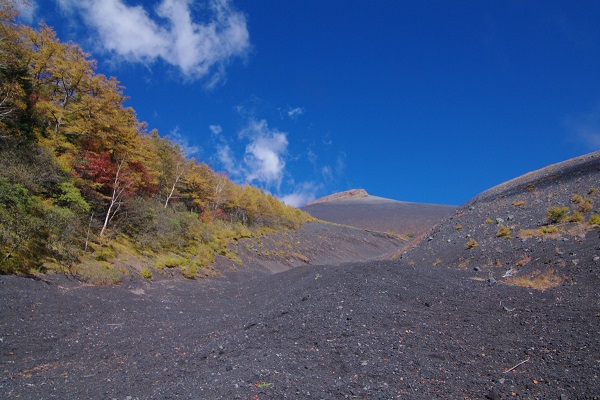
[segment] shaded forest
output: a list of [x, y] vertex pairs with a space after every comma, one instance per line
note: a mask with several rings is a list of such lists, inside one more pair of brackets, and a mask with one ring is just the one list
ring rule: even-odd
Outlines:
[[152, 278], [152, 271], [175, 267], [188, 278], [211, 273], [210, 265], [216, 253], [224, 255], [235, 261], [237, 257], [226, 248], [229, 240], [258, 235], [277, 229], [296, 229], [311, 217], [252, 186], [239, 186], [201, 161], [188, 158], [179, 146], [138, 120], [134, 109], [123, 105], [127, 98], [118, 80], [96, 72], [96, 62], [76, 44], [61, 42], [51, 27], [40, 25], [37, 29], [17, 23], [18, 12], [11, 0], [0, 1], [0, 273], [27, 273], [53, 270], [76, 275], [97, 283], [118, 282], [126, 271], [118, 268], [114, 260], [126, 258], [150, 260], [154, 269], [144, 268], [140, 273], [147, 278]]

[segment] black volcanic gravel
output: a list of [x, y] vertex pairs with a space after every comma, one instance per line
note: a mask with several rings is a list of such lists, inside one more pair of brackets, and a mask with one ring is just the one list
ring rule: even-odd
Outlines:
[[0, 277], [0, 397], [6, 399], [286, 399], [427, 399], [500, 398], [543, 399], [591, 399], [600, 394], [600, 312], [597, 282], [561, 286], [543, 292], [473, 280], [469, 271], [412, 266], [402, 262], [384, 261], [340, 266], [301, 267], [278, 274], [257, 275], [242, 282], [219, 280], [201, 282], [176, 280], [109, 287], [84, 286], [60, 277], [50, 277], [49, 283], [18, 277]]

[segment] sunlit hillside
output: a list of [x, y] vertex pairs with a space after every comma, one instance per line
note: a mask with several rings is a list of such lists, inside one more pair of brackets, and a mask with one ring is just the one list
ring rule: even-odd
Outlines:
[[123, 106], [127, 98], [117, 79], [97, 73], [95, 63], [77, 44], [60, 42], [52, 28], [45, 26], [34, 29], [16, 22], [17, 12], [12, 2], [1, 0], [0, 5], [0, 157], [0, 273], [28, 273], [34, 271], [57, 270], [102, 283], [118, 282], [129, 271], [114, 260], [148, 260], [154, 268], [133, 268], [147, 278], [164, 268], [175, 268], [187, 277], [212, 273], [210, 265], [215, 252], [236, 259], [227, 249], [229, 239], [251, 236], [272, 229], [296, 228], [309, 219], [308, 215], [286, 205], [256, 187], [235, 185], [227, 176], [217, 173], [204, 163], [187, 157], [179, 146], [138, 120], [134, 108]]

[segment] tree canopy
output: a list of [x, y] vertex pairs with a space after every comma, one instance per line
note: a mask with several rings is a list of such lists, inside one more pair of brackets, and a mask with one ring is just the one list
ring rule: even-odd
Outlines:
[[121, 235], [136, 247], [158, 253], [175, 249], [192, 254], [205, 251], [200, 247], [220, 238], [222, 230], [271, 228], [296, 228], [309, 219], [307, 215], [282, 203], [256, 187], [235, 185], [223, 173], [216, 173], [205, 163], [187, 157], [179, 146], [138, 120], [134, 109], [125, 105], [124, 89], [116, 79], [96, 72], [96, 62], [76, 44], [61, 42], [51, 27], [42, 24], [36, 29], [17, 23], [17, 10], [11, 0], [0, 0], [0, 273], [25, 272], [55, 264], [71, 272], [92, 245], [102, 247]]

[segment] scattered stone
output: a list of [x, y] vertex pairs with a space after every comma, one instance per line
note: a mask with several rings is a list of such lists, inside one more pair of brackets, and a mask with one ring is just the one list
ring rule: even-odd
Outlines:
[[514, 216], [512, 215], [508, 215], [507, 220], [510, 221], [514, 219]]
[[478, 272], [481, 271], [481, 268], [477, 266], [475, 268], [474, 266], [474, 271]]
[[573, 266], [577, 266], [579, 263], [579, 259], [574, 259], [572, 260], [571, 261], [571, 262]]
[[489, 277], [487, 281], [491, 286], [491, 284], [495, 284], [497, 282], [495, 278], [491, 277], [490, 278]]
[[496, 390], [492, 389], [485, 395], [486, 399], [493, 400], [501, 400], [501, 396], [500, 395]]
[[594, 256], [593, 259], [594, 262], [597, 263], [600, 261], [600, 256]]
[[503, 224], [505, 222], [504, 219], [500, 218], [496, 218], [496, 223], [499, 224]]

